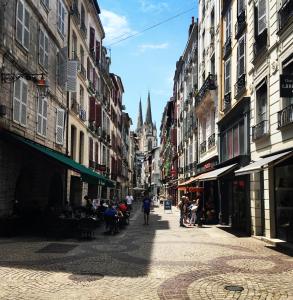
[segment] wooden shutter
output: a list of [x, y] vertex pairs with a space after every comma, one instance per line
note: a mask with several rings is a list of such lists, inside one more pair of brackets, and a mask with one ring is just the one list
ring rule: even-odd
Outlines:
[[93, 139], [91, 138], [89, 138], [89, 160], [92, 161], [93, 161]]
[[24, 12], [24, 25], [23, 30], [24, 28], [23, 35], [23, 45], [28, 51], [29, 47], [30, 31], [30, 15], [27, 9], [25, 9]]
[[91, 54], [95, 49], [95, 32], [94, 28], [90, 27], [90, 44], [89, 46]]
[[49, 59], [49, 39], [47, 34], [45, 34], [44, 37], [44, 63], [43, 65], [45, 69], [48, 69]]
[[245, 36], [243, 36], [239, 41], [237, 50], [238, 64], [237, 63], [238, 71], [238, 77], [245, 73]]
[[100, 58], [100, 42], [98, 41], [96, 41], [96, 64], [99, 64]]
[[95, 90], [96, 88], [96, 72], [93, 67], [93, 86]]
[[87, 79], [90, 80], [91, 74], [90, 76], [91, 69], [90, 64], [90, 60], [88, 56], [87, 59]]
[[102, 104], [98, 103], [96, 105], [96, 125], [97, 127], [101, 127], [101, 112], [102, 114], [101, 106], [101, 105]]
[[238, 0], [238, 4], [237, 2], [238, 6], [238, 15], [240, 15], [243, 10], [244, 12], [245, 8], [245, 0]]
[[266, 1], [268, 0], [259, 0], [258, 3], [258, 35], [262, 33], [266, 28], [267, 27], [266, 20]]
[[95, 162], [98, 163], [99, 159], [99, 146], [98, 142], [95, 142]]
[[21, 104], [21, 79], [19, 79], [15, 81], [14, 86], [14, 93], [13, 110], [13, 120], [16, 122], [20, 122], [20, 118]]
[[230, 73], [231, 69], [230, 64], [230, 59], [228, 59], [225, 63], [225, 94], [229, 93], [231, 91], [230, 82]]
[[57, 108], [56, 125], [56, 143], [62, 145], [63, 145], [64, 141], [64, 129], [65, 117], [65, 113], [64, 109]]
[[96, 109], [95, 107], [96, 103], [94, 102], [96, 102], [94, 97], [90, 97], [89, 100], [89, 109], [90, 107], [89, 116], [89, 121], [91, 122], [96, 121]]
[[17, 9], [16, 26], [16, 38], [18, 42], [23, 43], [23, 38], [24, 14], [24, 5], [22, 1], [18, 1], [17, 4]]
[[23, 80], [22, 80], [21, 99], [21, 118], [20, 123], [25, 126], [26, 126], [27, 122], [27, 99], [28, 87], [27, 83]]
[[48, 105], [47, 98], [43, 98], [43, 113], [42, 128], [42, 132], [43, 136], [46, 136], [47, 130], [47, 117]]
[[44, 63], [44, 33], [42, 29], [40, 29], [39, 34], [39, 62], [43, 67]]

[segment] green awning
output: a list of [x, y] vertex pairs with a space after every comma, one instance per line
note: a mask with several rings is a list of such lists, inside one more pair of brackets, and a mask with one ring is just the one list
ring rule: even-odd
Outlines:
[[37, 143], [14, 134], [8, 134], [16, 140], [23, 143], [53, 159], [66, 166], [70, 169], [80, 173], [82, 181], [93, 184], [96, 184], [109, 187], [114, 187], [114, 182], [88, 168], [83, 165], [76, 162], [67, 156], [63, 154], [44, 146]]

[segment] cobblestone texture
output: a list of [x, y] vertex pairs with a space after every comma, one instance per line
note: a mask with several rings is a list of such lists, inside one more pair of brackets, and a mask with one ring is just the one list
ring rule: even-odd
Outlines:
[[[207, 226], [203, 228], [182, 228], [178, 226], [178, 213], [174, 208], [172, 214], [164, 213], [163, 208], [156, 208], [151, 215], [151, 224], [147, 226], [142, 225], [143, 220], [139, 210], [132, 215], [131, 224], [117, 236], [104, 236], [101, 227], [96, 233], [96, 240], [89, 242], [79, 242], [74, 240], [56, 241], [49, 241], [33, 238], [0, 239], [0, 299], [120, 299], [238, 299], [293, 299], [293, 258], [271, 249], [263, 242], [247, 237], [238, 238], [214, 226]], [[77, 246], [66, 253], [39, 253], [40, 250], [53, 243], [59, 243]], [[232, 292], [225, 289], [227, 285], [243, 286], [243, 292]]]

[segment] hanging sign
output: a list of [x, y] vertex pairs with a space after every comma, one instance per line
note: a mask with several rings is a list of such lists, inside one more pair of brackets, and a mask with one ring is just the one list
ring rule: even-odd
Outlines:
[[281, 76], [280, 74], [280, 97], [293, 97], [293, 75], [286, 75], [282, 74]]

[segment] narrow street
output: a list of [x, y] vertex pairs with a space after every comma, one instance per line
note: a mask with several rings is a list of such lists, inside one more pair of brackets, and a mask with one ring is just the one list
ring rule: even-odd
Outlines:
[[[222, 229], [212, 226], [201, 228], [183, 228], [178, 226], [178, 211], [173, 206], [173, 213], [165, 213], [162, 206], [155, 208], [151, 215], [150, 226], [144, 226], [140, 210], [136, 203], [136, 212], [132, 215], [131, 224], [116, 236], [104, 236], [102, 226], [97, 230], [95, 241], [57, 240], [46, 241], [34, 238], [1, 239], [0, 264], [0, 299], [168, 299], [293, 299], [293, 257], [273, 250], [269, 245], [250, 237], [237, 237]], [[243, 287], [242, 291], [227, 291], [226, 286]]]

